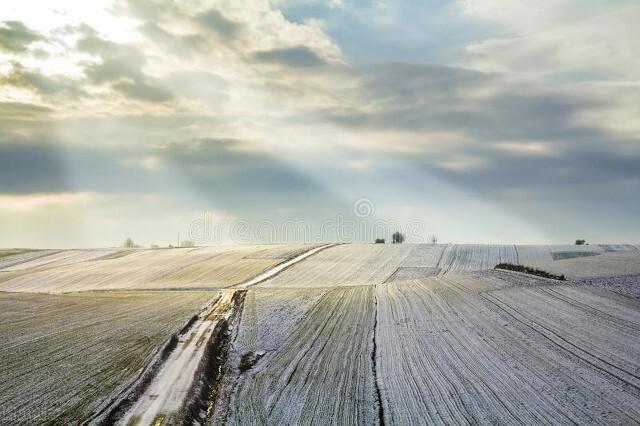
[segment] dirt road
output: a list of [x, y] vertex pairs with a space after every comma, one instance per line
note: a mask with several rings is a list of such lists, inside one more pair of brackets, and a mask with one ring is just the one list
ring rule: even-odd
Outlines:
[[332, 245], [324, 245], [310, 250], [272, 268], [233, 289], [225, 290], [210, 312], [202, 315], [195, 321], [189, 332], [183, 334], [179, 339], [176, 347], [171, 353], [160, 370], [145, 391], [119, 420], [117, 424], [124, 425], [133, 424], [146, 425], [171, 423], [171, 419], [178, 415], [181, 409], [188, 403], [187, 396], [193, 385], [195, 375], [209, 341], [219, 321], [227, 321], [235, 312], [236, 307], [232, 301], [236, 292], [273, 277], [285, 269]]

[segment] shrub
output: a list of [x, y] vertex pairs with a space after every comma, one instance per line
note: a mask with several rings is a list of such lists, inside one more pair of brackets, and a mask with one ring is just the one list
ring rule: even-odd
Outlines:
[[540, 269], [525, 266], [521, 265], [516, 265], [508, 263], [500, 263], [493, 269], [500, 269], [514, 271], [542, 277], [556, 280], [565, 281], [566, 277], [562, 274], [563, 275], [556, 275]]

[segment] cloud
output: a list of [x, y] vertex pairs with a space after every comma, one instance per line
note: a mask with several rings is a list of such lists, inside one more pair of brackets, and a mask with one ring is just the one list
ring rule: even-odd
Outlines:
[[5, 21], [0, 24], [0, 50], [4, 50], [10, 52], [20, 53], [26, 51], [31, 43], [42, 39], [42, 36], [38, 33], [32, 30], [19, 21]]
[[244, 196], [248, 194], [255, 194], [262, 191], [275, 192], [282, 192], [290, 194], [317, 191], [317, 186], [303, 175], [296, 172], [273, 156], [245, 147], [246, 142], [230, 139], [209, 139], [203, 139], [170, 143], [155, 149], [155, 155], [188, 180], [199, 187], [231, 195]]
[[123, 81], [113, 84], [112, 87], [124, 95], [129, 98], [150, 102], [166, 102], [173, 99], [173, 94], [163, 86], [157, 84], [153, 84], [143, 80], [135, 80], [131, 82]]
[[22, 213], [29, 212], [37, 209], [48, 208], [58, 206], [63, 206], [67, 208], [80, 204], [86, 204], [92, 201], [94, 197], [89, 193], [34, 193], [22, 195], [16, 195], [0, 194], [0, 210], [7, 210]]
[[215, 9], [211, 9], [207, 11], [199, 14], [194, 18], [199, 24], [208, 30], [213, 32], [228, 39], [233, 38], [239, 33], [242, 28], [240, 24], [227, 18], [219, 11]]
[[535, 156], [552, 156], [556, 151], [554, 148], [553, 144], [549, 144], [538, 142], [533, 142], [521, 141], [519, 142], [502, 142], [495, 144], [496, 149], [498, 149], [514, 155]]
[[[117, 5], [99, 14], [83, 17], [70, 9], [60, 24], [13, 16], [0, 27], [0, 41], [6, 61], [0, 68], [3, 100], [0, 104], [0, 179], [4, 192], [17, 194], [74, 192], [165, 195], [169, 205], [222, 206], [238, 217], [266, 215], [273, 211], [296, 211], [317, 218], [316, 211], [335, 211], [349, 195], [394, 194], [393, 205], [427, 203], [460, 192], [495, 205], [495, 210], [516, 211], [520, 218], [536, 221], [552, 208], [567, 206], [562, 218], [585, 214], [590, 199], [602, 201], [613, 212], [618, 204], [636, 213], [633, 190], [639, 179], [637, 81], [636, 28], [630, 24], [640, 9], [627, 1], [615, 6], [597, 1], [545, 0], [537, 7], [509, 1], [432, 2], [420, 8], [412, 1], [358, 3], [317, 1], [219, 0], [208, 2], [179, 2], [172, 0], [117, 0]], [[110, 28], [96, 22], [107, 15]], [[36, 56], [34, 48], [42, 49], [47, 55]], [[14, 41], [6, 48], [8, 31]]]
[[296, 47], [283, 48], [279, 48], [263, 51], [259, 51], [253, 54], [254, 61], [263, 63], [276, 64], [294, 67], [317, 67], [325, 64], [325, 61], [312, 50], [305, 46], [294, 46]]
[[466, 63], [474, 68], [517, 74], [521, 77], [543, 78], [549, 81], [586, 81], [604, 78], [635, 78], [640, 70], [640, 59], [632, 53], [640, 47], [640, 31], [635, 23], [640, 19], [640, 9], [635, 1], [623, 0], [614, 3], [598, 1], [572, 0], [542, 1], [534, 8], [524, 2], [514, 2], [507, 0], [458, 0], [458, 5], [466, 16], [477, 21], [488, 22], [499, 27], [502, 33], [500, 37], [492, 37], [470, 44], [468, 49], [469, 57]]
[[[50, 108], [45, 106], [21, 102], [0, 102], [0, 123], [7, 124], [20, 120], [35, 120], [39, 121], [48, 116], [53, 110]], [[5, 129], [9, 128], [8, 124], [5, 128]]]
[[70, 189], [63, 159], [60, 152], [54, 145], [38, 143], [13, 137], [11, 142], [3, 141], [0, 145], [0, 178], [4, 193], [26, 193], [35, 192], [39, 193], [46, 192], [62, 191]]
[[172, 100], [174, 96], [169, 90], [158, 83], [144, 73], [143, 69], [147, 62], [146, 57], [142, 51], [135, 47], [103, 39], [90, 30], [86, 35], [78, 41], [77, 46], [79, 50], [100, 57], [100, 62], [88, 64], [85, 69], [85, 73], [89, 79], [95, 83], [111, 83], [112, 88], [128, 98], [149, 102], [166, 102]]
[[52, 77], [45, 75], [38, 71], [28, 69], [18, 62], [13, 62], [11, 71], [6, 75], [0, 77], [0, 85], [10, 86], [28, 89], [36, 92], [45, 97], [51, 96], [64, 95], [74, 98], [81, 96], [85, 93], [79, 86], [78, 82], [72, 79], [58, 76]]
[[[518, 190], [522, 201], [535, 192], [544, 193], [549, 200], [573, 199], [569, 188], [601, 187], [640, 178], [640, 152], [629, 148], [638, 142], [604, 130], [597, 124], [575, 119], [602, 106], [605, 100], [570, 90], [548, 90], [538, 85], [511, 82], [499, 75], [452, 67], [409, 64], [388, 64], [374, 69], [353, 69], [358, 76], [352, 80], [355, 85], [344, 94], [342, 106], [316, 111], [320, 117], [363, 139], [362, 148], [370, 155], [375, 152], [409, 168], [421, 170], [499, 203], [513, 203], [513, 198], [502, 198]], [[435, 145], [421, 142], [422, 137], [455, 131], [458, 136], [455, 140], [435, 137]], [[593, 197], [605, 197], [604, 193], [594, 192]], [[377, 140], [375, 146], [369, 136], [374, 134]]]

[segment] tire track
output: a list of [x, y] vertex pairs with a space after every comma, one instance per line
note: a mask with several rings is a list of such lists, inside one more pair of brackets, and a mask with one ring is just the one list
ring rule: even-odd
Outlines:
[[[504, 302], [494, 297], [494, 294], [485, 293], [480, 295], [483, 299], [492, 304], [515, 320], [531, 329], [565, 351], [585, 362], [602, 372], [610, 375], [636, 390], [640, 396], [640, 377], [593, 354], [579, 347], [553, 331], [530, 318], [516, 311]], [[611, 367], [614, 371], [600, 365], [598, 363]], [[630, 376], [625, 379], [624, 375]]]

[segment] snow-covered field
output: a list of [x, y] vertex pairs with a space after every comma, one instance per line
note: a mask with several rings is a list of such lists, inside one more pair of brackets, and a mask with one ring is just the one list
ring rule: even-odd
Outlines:
[[[103, 251], [37, 251], [0, 253], [0, 290], [59, 293], [80, 290], [128, 289], [120, 293], [82, 293], [59, 295], [0, 293], [0, 336], [4, 344], [0, 377], [7, 385], [0, 392], [0, 403], [23, 416], [43, 406], [40, 419], [74, 421], [95, 409], [133, 376], [176, 329], [216, 295], [219, 288], [241, 296], [224, 345], [215, 352], [221, 378], [214, 380], [194, 416], [214, 424], [638, 424], [640, 412], [640, 249], [630, 245], [547, 246], [489, 245], [346, 244], [329, 247], [275, 245], [162, 250]], [[196, 345], [189, 360], [179, 361], [184, 368], [171, 368], [182, 352], [172, 352], [138, 404], [151, 422], [166, 421], [181, 405], [153, 405], [156, 400], [178, 401], [193, 394], [188, 376], [205, 371], [197, 360], [202, 350]], [[568, 276], [566, 282], [492, 268], [502, 262], [532, 266]], [[191, 325], [206, 338], [211, 329], [202, 316]], [[160, 376], [164, 372], [180, 373], [180, 380]], [[143, 293], [134, 289], [165, 290]], [[194, 343], [184, 338], [184, 348]]]
[[536, 266], [553, 273], [558, 274], [564, 274], [568, 277], [577, 279], [586, 278], [616, 276], [636, 274], [640, 273], [640, 252], [636, 251], [629, 251], [627, 252], [605, 252], [596, 256], [580, 257], [538, 263]]
[[[331, 422], [339, 424], [371, 424], [376, 420], [374, 383], [372, 351], [375, 315], [374, 286], [338, 287], [322, 294], [281, 344], [263, 357], [258, 363], [260, 367], [241, 374], [230, 407], [229, 424], [310, 424], [316, 422], [326, 424]], [[266, 347], [259, 346], [258, 351], [267, 351]], [[314, 289], [313, 293], [316, 297], [318, 292]]]
[[323, 251], [296, 266], [285, 271], [261, 286], [268, 287], [300, 287], [305, 288], [320, 287], [371, 285], [384, 282], [400, 266], [410, 253], [413, 247], [408, 245], [354, 244], [337, 246]]
[[17, 255], [22, 261], [0, 269], [0, 291], [23, 292], [44, 292], [57, 293], [94, 290], [173, 289], [191, 288], [196, 289], [222, 288], [241, 283], [248, 279], [310, 247], [299, 245], [252, 245], [248, 246], [229, 246], [194, 248], [129, 250], [120, 252], [88, 250], [60, 251], [46, 254], [35, 252]]
[[[210, 420], [212, 425], [225, 419], [228, 424], [493, 424], [635, 424], [640, 417], [640, 301], [596, 287], [572, 281], [556, 281], [492, 268], [501, 261], [535, 266], [546, 263], [609, 262], [607, 273], [624, 274], [633, 270], [638, 255], [632, 250], [620, 251], [591, 246], [383, 245], [346, 245], [328, 249], [248, 291], [237, 335], [229, 354], [230, 397], [223, 414]], [[253, 356], [254, 364], [241, 368], [243, 357]], [[623, 256], [612, 263], [602, 256]]]
[[48, 295], [0, 292], [0, 398], [3, 415], [0, 424], [13, 425], [26, 424], [77, 424], [88, 417], [94, 409], [121, 386], [131, 380], [148, 361], [156, 348], [173, 334], [189, 316], [214, 295], [210, 292], [90, 293], [67, 295]]
[[27, 270], [31, 268], [63, 266], [107, 257], [117, 252], [117, 250], [101, 250], [48, 250], [29, 252], [8, 259], [7, 264], [0, 267], [0, 271], [6, 272]]
[[485, 284], [479, 283], [476, 289], [468, 278], [450, 274], [445, 277], [424, 279], [399, 285], [378, 286], [378, 374], [385, 424], [404, 424], [415, 422], [420, 412], [419, 424], [459, 424], [467, 422], [485, 424], [541, 424], [574, 422], [580, 424], [628, 424], [637, 421], [640, 411], [637, 389], [640, 370], [640, 317], [637, 306], [628, 306], [615, 298], [582, 288], [547, 286], [488, 290]]

